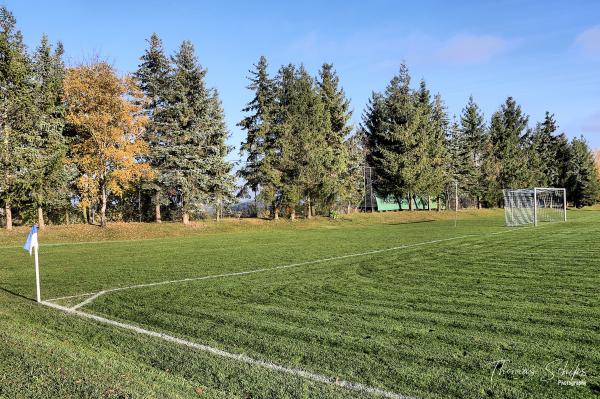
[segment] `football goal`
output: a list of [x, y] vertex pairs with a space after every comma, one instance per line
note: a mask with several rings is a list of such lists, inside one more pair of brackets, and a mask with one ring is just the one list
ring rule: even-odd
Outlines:
[[566, 221], [566, 190], [563, 188], [526, 188], [522, 189], [503, 189], [506, 226], [517, 226], [529, 224], [537, 225], [542, 222]]

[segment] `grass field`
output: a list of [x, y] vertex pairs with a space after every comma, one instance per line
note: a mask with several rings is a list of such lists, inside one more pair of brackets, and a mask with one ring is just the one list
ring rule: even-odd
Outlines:
[[[570, 211], [568, 223], [544, 224], [537, 228], [505, 228], [499, 211], [464, 212], [457, 224], [446, 214], [408, 212], [352, 216], [352, 220], [283, 222], [239, 221], [200, 224], [189, 229], [175, 225], [133, 225], [101, 231], [88, 225], [49, 229], [41, 235], [42, 293], [44, 299], [89, 294], [52, 301], [61, 306], [71, 307], [102, 291], [134, 285], [243, 272], [251, 273], [108, 291], [78, 309], [84, 312], [251, 358], [395, 394], [424, 398], [576, 398], [597, 397], [600, 393], [600, 211], [596, 210]], [[33, 269], [30, 257], [19, 247], [26, 230], [0, 236], [0, 397], [46, 398], [71, 397], [343, 398], [380, 396], [325, 383], [242, 362], [84, 318], [34, 303]], [[504, 368], [494, 371], [497, 361], [504, 361]]]

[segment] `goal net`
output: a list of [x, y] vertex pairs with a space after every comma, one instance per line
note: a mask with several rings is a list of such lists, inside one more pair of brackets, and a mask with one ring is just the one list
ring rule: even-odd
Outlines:
[[566, 221], [566, 190], [563, 188], [527, 188], [523, 189], [503, 189], [506, 226], [517, 226], [529, 224], [536, 225], [541, 222]]

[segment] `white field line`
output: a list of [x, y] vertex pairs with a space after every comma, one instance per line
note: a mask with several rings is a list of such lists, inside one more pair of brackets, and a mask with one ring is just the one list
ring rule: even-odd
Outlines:
[[105, 293], [107, 291], [101, 291], [95, 294], [83, 301], [71, 307], [71, 310], [76, 310], [82, 307], [91, 302], [97, 298]]
[[118, 291], [156, 286], [170, 284], [221, 278], [239, 276], [290, 268], [332, 261], [393, 251], [409, 248], [433, 244], [472, 237], [476, 237], [476, 235], [466, 235], [411, 244], [407, 244], [399, 246], [363, 252], [313, 260], [291, 264], [278, 266], [267, 268], [263, 268], [246, 271], [196, 277], [182, 279], [140, 284], [122, 287], [111, 288], [95, 292], [81, 294], [67, 297], [63, 297], [48, 299], [45, 301], [51, 302], [63, 299], [73, 298], [85, 296], [91, 297], [72, 307], [73, 310], [77, 309], [92, 302], [92, 301], [105, 294]]
[[254, 366], [265, 368], [270, 370], [284, 373], [326, 384], [338, 386], [350, 390], [380, 396], [393, 399], [416, 399], [411, 397], [355, 382], [342, 380], [311, 372], [296, 368], [290, 368], [270, 362], [252, 358], [246, 355], [229, 352], [209, 346], [189, 341], [162, 333], [149, 330], [130, 324], [124, 323], [96, 315], [61, 306], [47, 301], [42, 301], [43, 305], [83, 318], [114, 326], [141, 334], [157, 338], [183, 346], [202, 351], [218, 356]]

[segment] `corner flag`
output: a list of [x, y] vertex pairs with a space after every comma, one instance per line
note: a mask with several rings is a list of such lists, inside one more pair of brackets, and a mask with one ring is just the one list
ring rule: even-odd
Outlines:
[[34, 248], [38, 249], [38, 239], [37, 237], [38, 229], [36, 224], [34, 224], [31, 229], [28, 236], [27, 240], [23, 247], [27, 252], [28, 250], [31, 256]]
[[41, 302], [40, 274], [39, 270], [38, 251], [39, 246], [38, 241], [38, 229], [36, 224], [34, 224], [31, 229], [28, 236], [27, 240], [23, 247], [27, 251], [29, 251], [30, 255], [35, 254], [35, 262], [36, 284], [36, 298], [38, 303]]

